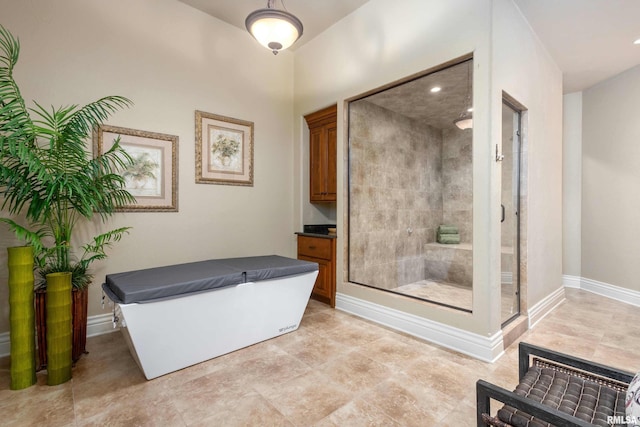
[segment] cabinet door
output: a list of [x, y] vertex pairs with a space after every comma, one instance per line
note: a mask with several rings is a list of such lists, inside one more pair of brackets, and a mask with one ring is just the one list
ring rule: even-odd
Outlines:
[[326, 138], [327, 136], [326, 147], [326, 168], [325, 166], [326, 175], [325, 179], [326, 185], [324, 199], [326, 201], [337, 201], [337, 130], [336, 125], [330, 125], [327, 129]]
[[330, 275], [332, 270], [331, 265], [331, 261], [323, 260], [323, 259], [307, 257], [298, 255], [299, 259], [319, 263], [319, 270], [317, 278], [313, 288], [312, 293], [326, 298], [331, 299], [333, 295], [332, 294], [331, 279]]
[[305, 119], [309, 127], [310, 141], [310, 202], [336, 202], [337, 182], [336, 174], [337, 164], [337, 105], [333, 105], [305, 116]]
[[325, 144], [323, 130], [320, 126], [319, 128], [310, 129], [310, 201], [323, 201], [324, 199], [326, 173], [324, 168], [325, 162], [323, 159], [325, 150], [324, 148]]

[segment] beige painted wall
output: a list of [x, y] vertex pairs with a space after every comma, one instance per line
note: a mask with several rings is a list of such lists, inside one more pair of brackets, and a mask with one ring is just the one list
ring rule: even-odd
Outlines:
[[582, 149], [582, 209], [581, 228], [582, 240], [581, 253], [582, 277], [640, 292], [640, 265], [638, 261], [640, 254], [640, 192], [638, 188], [640, 181], [640, 124], [633, 116], [640, 106], [640, 65], [588, 89], [583, 92]]
[[[495, 140], [500, 142], [501, 92], [506, 90], [530, 109], [528, 128], [530, 132], [531, 162], [529, 194], [533, 212], [526, 224], [531, 233], [529, 274], [534, 279], [529, 297], [532, 303], [538, 302], [561, 285], [562, 242], [561, 219], [561, 81], [561, 74], [522, 16], [510, 0], [456, 0], [444, 2], [433, 0], [405, 0], [400, 7], [389, 8], [389, 3], [381, 0], [371, 0], [359, 9], [298, 50], [295, 56], [295, 114], [296, 118], [327, 105], [338, 102], [338, 181], [344, 183], [338, 194], [338, 292], [485, 335], [492, 335], [500, 329], [499, 300], [500, 288], [500, 165], [493, 160]], [[363, 93], [466, 54], [474, 52], [474, 228], [474, 268], [473, 315], [458, 313], [348, 283], [344, 280], [346, 237], [346, 134], [344, 102]], [[304, 158], [306, 146], [303, 125], [296, 119], [296, 158]], [[295, 218], [304, 217], [304, 203], [296, 203]], [[300, 177], [307, 171], [302, 161], [294, 172]], [[295, 189], [296, 198], [303, 198], [304, 190], [298, 185]]]
[[[90, 293], [89, 316], [110, 312], [100, 308], [100, 286], [106, 273], [212, 258], [269, 254], [295, 256], [293, 208], [293, 122], [293, 52], [283, 52], [276, 57], [255, 42], [247, 32], [224, 23], [175, 0], [81, 0], [31, 1], [0, 0], [0, 22], [21, 39], [22, 53], [15, 75], [28, 101], [34, 99], [45, 105], [83, 104], [103, 96], [117, 94], [131, 98], [135, 103], [134, 108], [115, 114], [109, 124], [179, 136], [179, 213], [117, 213], [106, 227], [133, 226], [132, 232], [113, 248], [107, 261], [95, 266], [96, 279]], [[195, 184], [194, 113], [196, 109], [255, 122], [255, 186], [247, 187]], [[4, 227], [0, 239], [0, 333], [8, 330], [8, 319], [5, 248], [14, 243]]]
[[[493, 104], [496, 108], [492, 111], [493, 129], [497, 136], [500, 131], [499, 108], [503, 90], [528, 109], [524, 117], [524, 153], [526, 160], [523, 172], [526, 178], [521, 191], [527, 200], [527, 211], [522, 226], [526, 235], [527, 266], [524, 272], [528, 284], [523, 293], [525, 298], [524, 305], [529, 308], [540, 302], [551, 293], [562, 286], [562, 73], [536, 36], [526, 29], [528, 25], [519, 11], [510, 0], [495, 0], [493, 18], [493, 75], [491, 93]], [[499, 207], [499, 200], [492, 205]], [[493, 191], [501, 188], [494, 186]]]
[[582, 91], [564, 95], [563, 100], [563, 274], [581, 277], [581, 214], [582, 192], [582, 102]]

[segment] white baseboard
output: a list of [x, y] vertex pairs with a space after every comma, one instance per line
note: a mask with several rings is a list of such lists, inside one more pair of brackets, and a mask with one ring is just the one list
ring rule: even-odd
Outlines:
[[581, 285], [581, 277], [577, 276], [567, 275], [563, 275], [562, 278], [563, 284], [565, 288], [567, 288], [580, 289]]
[[636, 306], [640, 306], [640, 292], [598, 281], [582, 277], [575, 276], [563, 275], [563, 283], [565, 287], [581, 289], [596, 294], [632, 305]]
[[[118, 328], [114, 329], [112, 321], [112, 314], [109, 313], [91, 316], [87, 319], [87, 337], [97, 336], [102, 334], [114, 332], [119, 330]], [[10, 356], [10, 336], [9, 332], [0, 333], [0, 357]]]
[[336, 296], [336, 308], [346, 312], [372, 321], [408, 334], [434, 343], [487, 362], [495, 362], [503, 353], [503, 341], [502, 330], [490, 337], [483, 336], [417, 316], [343, 294], [339, 293]]
[[119, 328], [114, 328], [112, 320], [114, 315], [111, 313], [107, 313], [88, 317], [87, 323], [87, 337], [91, 337], [109, 333], [115, 332], [119, 330]]
[[10, 354], [10, 336], [9, 332], [5, 332], [0, 334], [0, 357], [9, 356]]
[[528, 309], [528, 313], [529, 329], [533, 328], [536, 324], [552, 311], [565, 300], [565, 287], [560, 287], [539, 302]]

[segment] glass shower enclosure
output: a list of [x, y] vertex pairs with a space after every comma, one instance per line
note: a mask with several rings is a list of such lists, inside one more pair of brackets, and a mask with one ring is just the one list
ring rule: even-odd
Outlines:
[[473, 264], [473, 240], [472, 101], [473, 59], [469, 58], [352, 101], [348, 108], [349, 150], [348, 281], [469, 312], [472, 308]]

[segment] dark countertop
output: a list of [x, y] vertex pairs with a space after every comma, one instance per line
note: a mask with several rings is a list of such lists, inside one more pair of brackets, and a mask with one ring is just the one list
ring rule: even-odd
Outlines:
[[333, 239], [337, 238], [337, 234], [329, 234], [313, 233], [299, 232], [295, 232], [296, 235], [319, 238]]
[[328, 228], [334, 228], [337, 226], [334, 224], [309, 224], [303, 226], [303, 232], [296, 232], [295, 234], [309, 237], [313, 237], [333, 239], [337, 238], [337, 234], [329, 234]]

